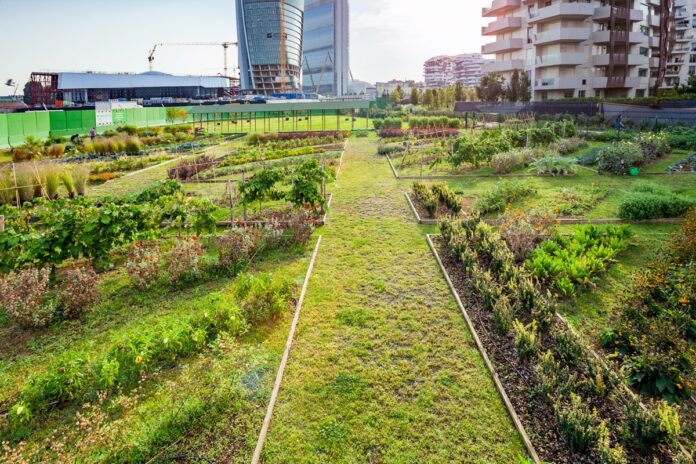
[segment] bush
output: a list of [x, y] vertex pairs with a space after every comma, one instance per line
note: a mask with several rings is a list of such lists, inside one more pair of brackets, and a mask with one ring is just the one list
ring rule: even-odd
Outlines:
[[514, 320], [514, 311], [509, 298], [507, 295], [501, 295], [495, 302], [493, 306], [493, 314], [495, 327], [499, 334], [504, 335], [509, 334], [513, 327]]
[[532, 165], [537, 171], [537, 175], [565, 176], [577, 174], [577, 161], [572, 158], [568, 158], [557, 156], [549, 156], [535, 161]]
[[539, 348], [539, 344], [537, 330], [537, 322], [533, 320], [529, 325], [525, 325], [518, 320], [515, 320], [512, 327], [515, 339], [515, 346], [516, 346], [519, 359], [523, 362], [531, 359], [537, 355]]
[[689, 209], [694, 205], [694, 202], [670, 193], [666, 194], [651, 193], [638, 191], [634, 191], [623, 198], [619, 206], [619, 216], [624, 219], [633, 220], [642, 220], [664, 218], [676, 218], [684, 216]]
[[646, 161], [648, 163], [652, 162], [670, 153], [671, 150], [666, 133], [644, 133], [640, 134], [637, 140], [641, 148]]
[[570, 404], [566, 405], [561, 401], [557, 401], [554, 405], [555, 414], [559, 428], [568, 441], [572, 450], [578, 452], [582, 452], [595, 447], [599, 437], [599, 429], [601, 422], [596, 410], [590, 410], [589, 406], [583, 403], [581, 398], [572, 392], [570, 395]]
[[34, 268], [28, 268], [16, 272], [12, 272], [0, 278], [0, 304], [10, 319], [21, 326], [36, 328], [45, 326], [52, 320], [54, 313], [54, 304], [49, 297], [49, 288], [50, 272], [49, 268], [38, 269]]
[[288, 239], [290, 244], [302, 246], [306, 246], [310, 241], [313, 233], [315, 229], [315, 225], [311, 214], [307, 211], [301, 208], [297, 213], [290, 216], [288, 224]]
[[600, 464], [628, 464], [628, 459], [626, 453], [623, 447], [619, 443], [615, 446], [611, 445], [610, 433], [605, 421], [602, 421], [598, 430], [598, 449], [600, 460]]
[[510, 182], [504, 181], [499, 183], [491, 190], [485, 192], [478, 198], [474, 205], [474, 210], [480, 214], [486, 214], [496, 212], [504, 211], [509, 204], [520, 199], [525, 196], [537, 192], [534, 188], [527, 183], [516, 181]]
[[60, 304], [63, 318], [68, 319], [79, 319], [86, 311], [91, 306], [99, 301], [100, 295], [98, 286], [99, 282], [99, 277], [89, 262], [72, 264], [59, 272], [61, 289], [58, 296], [58, 300]]
[[421, 182], [414, 182], [412, 189], [414, 196], [423, 206], [431, 217], [436, 218], [439, 206], [439, 197], [427, 185]]
[[583, 155], [577, 158], [577, 164], [584, 166], [591, 166], [597, 164], [599, 160], [599, 155], [603, 149], [599, 148], [596, 148], [589, 151]]
[[675, 234], [670, 242], [670, 246], [680, 260], [693, 260], [696, 256], [696, 207], [692, 207], [687, 213], [683, 224], [680, 231]]
[[660, 443], [664, 443], [675, 444], [681, 432], [680, 418], [677, 410], [665, 402], [660, 403], [657, 407], [646, 410], [642, 409], [637, 401], [630, 401], [625, 405], [626, 413], [625, 428], [633, 441], [634, 446], [644, 449]]
[[550, 145], [550, 149], [556, 152], [560, 155], [568, 155], [577, 151], [587, 146], [587, 141], [577, 137], [573, 137]]
[[639, 145], [633, 142], [628, 142], [625, 141], [612, 144], [602, 150], [598, 156], [598, 173], [607, 172], [616, 175], [628, 175], [631, 167], [638, 167], [645, 164], [645, 157]]
[[495, 174], [507, 174], [519, 168], [526, 167], [537, 158], [537, 152], [529, 149], [519, 149], [495, 154], [491, 159], [491, 165], [493, 168]]
[[159, 277], [160, 267], [160, 253], [156, 244], [150, 244], [142, 242], [136, 242], [133, 246], [129, 257], [125, 267], [128, 275], [133, 284], [142, 289], [148, 288], [156, 282]]
[[187, 237], [178, 241], [170, 253], [167, 263], [167, 272], [170, 281], [191, 281], [200, 277], [201, 271], [200, 260], [203, 254], [203, 250], [200, 241], [198, 237]]
[[540, 211], [534, 210], [527, 213], [520, 211], [507, 211], [501, 218], [500, 234], [517, 260], [520, 261], [524, 259], [528, 253], [541, 243], [549, 238], [554, 234], [556, 227], [555, 219], [547, 213]]
[[62, 158], [65, 153], [65, 145], [61, 144], [54, 144], [50, 146], [49, 146], [46, 152], [47, 156], [51, 158]]
[[378, 147], [378, 155], [384, 156], [386, 155], [390, 155], [398, 153], [401, 153], [405, 151], [404, 147], [400, 145], [382, 145]]
[[224, 269], [235, 271], [253, 261], [257, 254], [261, 252], [264, 247], [266, 235], [262, 229], [253, 228], [247, 229], [233, 228], [221, 236], [216, 238], [216, 244], [219, 254], [219, 265]]
[[261, 323], [277, 318], [287, 310], [289, 300], [292, 295], [292, 285], [286, 281], [282, 280], [275, 281], [270, 274], [261, 274], [257, 276], [249, 274], [243, 274], [238, 276], [235, 288], [235, 296], [241, 307], [247, 320], [252, 323]]

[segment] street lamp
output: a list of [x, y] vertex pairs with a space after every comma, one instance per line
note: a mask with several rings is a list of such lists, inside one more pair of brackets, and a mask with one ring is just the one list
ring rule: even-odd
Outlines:
[[16, 83], [13, 79], [8, 79], [5, 84], [5, 85], [9, 87], [13, 87], [14, 89], [12, 98], [14, 99], [16, 97], [18, 86], [20, 84]]

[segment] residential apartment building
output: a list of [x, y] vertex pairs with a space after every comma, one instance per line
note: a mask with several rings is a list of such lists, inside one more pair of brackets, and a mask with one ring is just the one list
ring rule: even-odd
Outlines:
[[644, 27], [650, 34], [649, 44], [651, 53], [651, 88], [670, 89], [686, 83], [690, 75], [696, 74], [696, 0], [677, 0], [673, 1], [647, 0], [647, 23]]
[[458, 81], [462, 83], [466, 87], [474, 87], [478, 84], [483, 73], [483, 66], [490, 61], [485, 59], [478, 53], [464, 54], [453, 56], [448, 56], [442, 55], [431, 58], [425, 62], [424, 69], [425, 85], [429, 88], [438, 88], [453, 85]]
[[301, 91], [301, 67], [304, 0], [236, 0], [236, 7], [241, 90], [267, 95], [283, 93], [295, 93]]
[[[655, 83], [655, 54], [668, 35], [659, 36], [660, 8], [667, 1], [675, 11], [689, 10], [688, 3], [693, 0], [493, 0], [491, 6], [482, 10], [483, 16], [493, 18], [492, 22], [482, 30], [483, 36], [490, 36], [495, 39], [481, 48], [484, 55], [495, 55], [495, 62], [484, 66], [484, 72], [500, 72], [508, 79], [515, 69], [527, 72], [532, 84], [533, 100], [539, 100], [578, 97], [646, 97]], [[679, 22], [679, 26], [677, 30], [684, 30]]]
[[348, 0], [305, 0], [305, 7], [303, 41], [303, 90], [307, 93], [316, 93], [323, 95], [340, 97], [349, 93], [349, 77], [350, 73], [349, 56], [349, 5]]

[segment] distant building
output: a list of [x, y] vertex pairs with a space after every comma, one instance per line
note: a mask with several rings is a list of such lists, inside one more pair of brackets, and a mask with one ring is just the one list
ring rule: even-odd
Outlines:
[[422, 88], [422, 84], [416, 82], [412, 80], [391, 80], [387, 82], [377, 82], [375, 86], [376, 88], [376, 93], [377, 97], [389, 96], [394, 91], [398, 88], [401, 87], [405, 95], [409, 93], [411, 88], [415, 87], [418, 88]]
[[230, 79], [222, 77], [177, 76], [156, 72], [148, 72], [140, 74], [113, 74], [88, 72], [80, 73], [40, 73], [36, 72], [31, 74], [25, 97], [31, 106], [41, 105], [60, 106], [71, 104], [82, 105], [118, 99], [131, 100], [171, 99], [208, 100], [229, 96], [231, 89]]
[[473, 87], [477, 86], [483, 74], [482, 68], [489, 60], [484, 59], [481, 54], [476, 53], [451, 56], [447, 56], [443, 55], [434, 57], [425, 62], [424, 67], [425, 84], [427, 88], [437, 88], [450, 86], [459, 81], [466, 87]]
[[304, 0], [236, 0], [239, 61], [241, 85], [241, 90], [266, 95], [285, 93], [297, 93], [301, 91], [301, 69], [303, 45], [302, 40], [304, 5]]
[[349, 76], [350, 72], [349, 55], [349, 7], [348, 0], [305, 0], [305, 6], [303, 40], [303, 88], [306, 93], [316, 93], [329, 96], [342, 96], [349, 93]]

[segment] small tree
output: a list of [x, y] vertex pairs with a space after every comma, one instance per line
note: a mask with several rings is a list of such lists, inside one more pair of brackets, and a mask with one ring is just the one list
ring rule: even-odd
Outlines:
[[166, 111], [166, 119], [168, 123], [172, 124], [178, 122], [185, 122], [188, 116], [188, 112], [186, 109], [178, 108], [168, 108]]
[[520, 75], [519, 70], [515, 69], [512, 74], [510, 82], [506, 90], [506, 95], [507, 99], [511, 102], [515, 102], [519, 101], [520, 79]]
[[525, 102], [529, 102], [531, 99], [531, 82], [527, 73], [522, 71], [520, 74], [518, 95], [519, 101]]
[[410, 103], [413, 105], [418, 105], [420, 100], [420, 95], [418, 89], [414, 87], [411, 88]]
[[310, 208], [315, 209], [319, 206], [324, 206], [326, 202], [321, 189], [322, 183], [329, 178], [329, 174], [324, 167], [320, 165], [318, 161], [314, 159], [307, 159], [294, 170], [291, 177], [291, 188], [286, 196], [286, 200], [294, 204], [296, 208]]
[[505, 95], [504, 86], [505, 79], [498, 73], [490, 73], [483, 76], [479, 85], [477, 88], [477, 94], [480, 100], [488, 102], [497, 102]]
[[391, 93], [390, 97], [390, 101], [395, 104], [400, 104], [403, 99], [403, 92], [401, 86], [399, 86]]
[[455, 102], [465, 101], [464, 89], [463, 85], [461, 81], [457, 81], [455, 85], [454, 92], [454, 98]]
[[274, 189], [275, 185], [279, 182], [282, 176], [279, 170], [267, 168], [258, 172], [245, 182], [239, 182], [239, 190], [241, 197], [241, 204], [248, 205], [258, 201], [259, 205], [259, 211], [261, 210], [262, 202], [268, 199], [275, 199], [279, 198], [278, 192]]
[[423, 104], [428, 107], [431, 107], [433, 104], [433, 91], [430, 89], [426, 89], [426, 90], [423, 97]]

